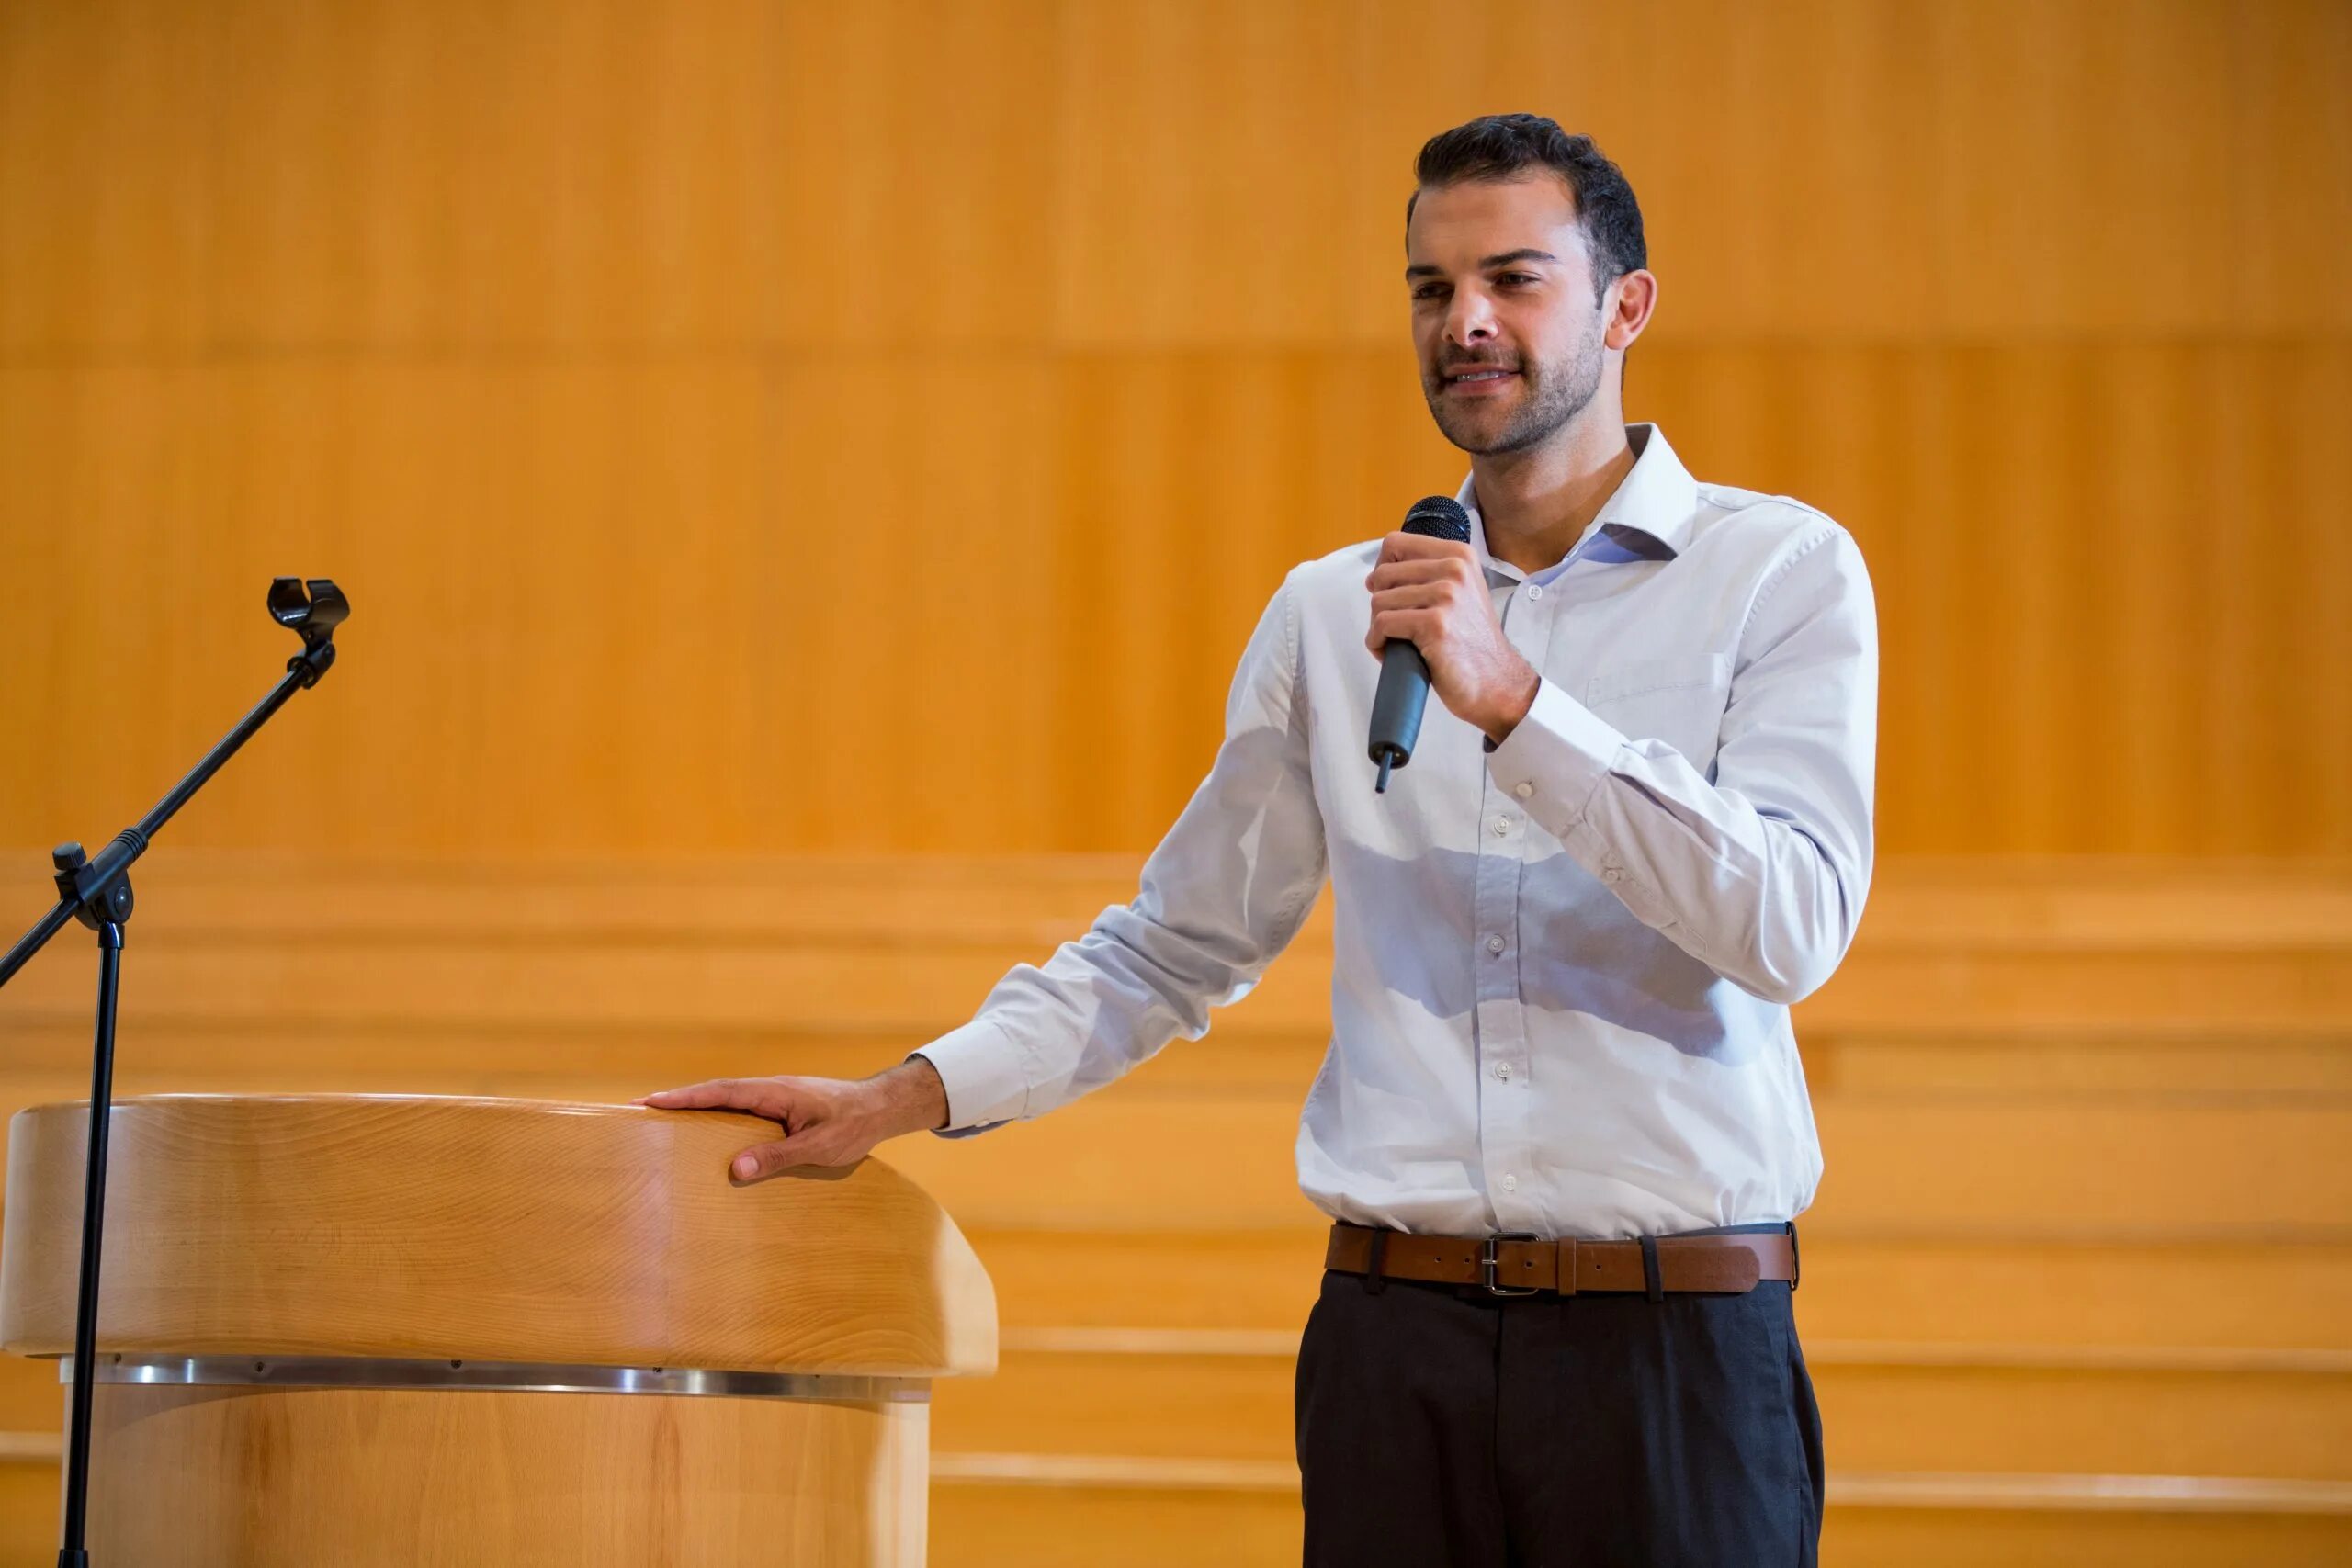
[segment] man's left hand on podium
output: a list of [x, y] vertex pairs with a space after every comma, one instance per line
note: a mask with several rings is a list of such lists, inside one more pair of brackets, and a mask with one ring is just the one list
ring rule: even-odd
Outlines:
[[871, 1077], [860, 1081], [794, 1076], [716, 1080], [647, 1095], [633, 1103], [661, 1110], [733, 1110], [776, 1122], [786, 1136], [743, 1150], [730, 1163], [730, 1177], [739, 1181], [756, 1181], [798, 1166], [840, 1167], [854, 1164], [888, 1137], [944, 1126], [948, 1115], [944, 1087], [929, 1060], [918, 1055]]

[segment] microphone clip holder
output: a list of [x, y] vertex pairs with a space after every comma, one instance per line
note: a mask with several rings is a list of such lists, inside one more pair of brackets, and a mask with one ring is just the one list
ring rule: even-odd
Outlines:
[[314, 686], [334, 661], [335, 651], [332, 639], [334, 629], [349, 616], [349, 605], [343, 592], [328, 579], [308, 580], [306, 595], [304, 580], [291, 577], [274, 578], [266, 603], [274, 620], [301, 635], [305, 650], [288, 660], [288, 671], [306, 671], [303, 688]]

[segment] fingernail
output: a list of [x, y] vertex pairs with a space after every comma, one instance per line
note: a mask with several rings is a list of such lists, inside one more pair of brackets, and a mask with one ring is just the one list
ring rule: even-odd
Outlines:
[[737, 1178], [748, 1179], [755, 1174], [757, 1167], [755, 1161], [749, 1156], [737, 1159], [734, 1165], [734, 1173]]

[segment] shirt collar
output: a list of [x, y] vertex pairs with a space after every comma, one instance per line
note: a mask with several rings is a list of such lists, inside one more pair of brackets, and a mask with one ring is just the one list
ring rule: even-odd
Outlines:
[[1488, 549], [1472, 478], [1464, 479], [1455, 497], [1470, 515], [1473, 547], [1482, 566], [1502, 577], [1544, 583], [1588, 553], [1597, 535], [1606, 538], [1612, 559], [1674, 559], [1686, 541], [1698, 507], [1697, 485], [1655, 423], [1635, 423], [1625, 426], [1628, 443], [1635, 456], [1634, 464], [1566, 556], [1552, 566], [1528, 574], [1493, 558]]

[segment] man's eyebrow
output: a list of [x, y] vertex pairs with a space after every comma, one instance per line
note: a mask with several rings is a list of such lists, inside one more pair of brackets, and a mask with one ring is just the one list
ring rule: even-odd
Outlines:
[[[1532, 246], [1519, 249], [1482, 258], [1478, 265], [1481, 270], [1487, 270], [1517, 262], [1532, 261], [1557, 263], [1559, 258], [1551, 253]], [[1408, 266], [1404, 276], [1409, 281], [1419, 277], [1442, 276], [1442, 269], [1433, 265], [1422, 264]]]

